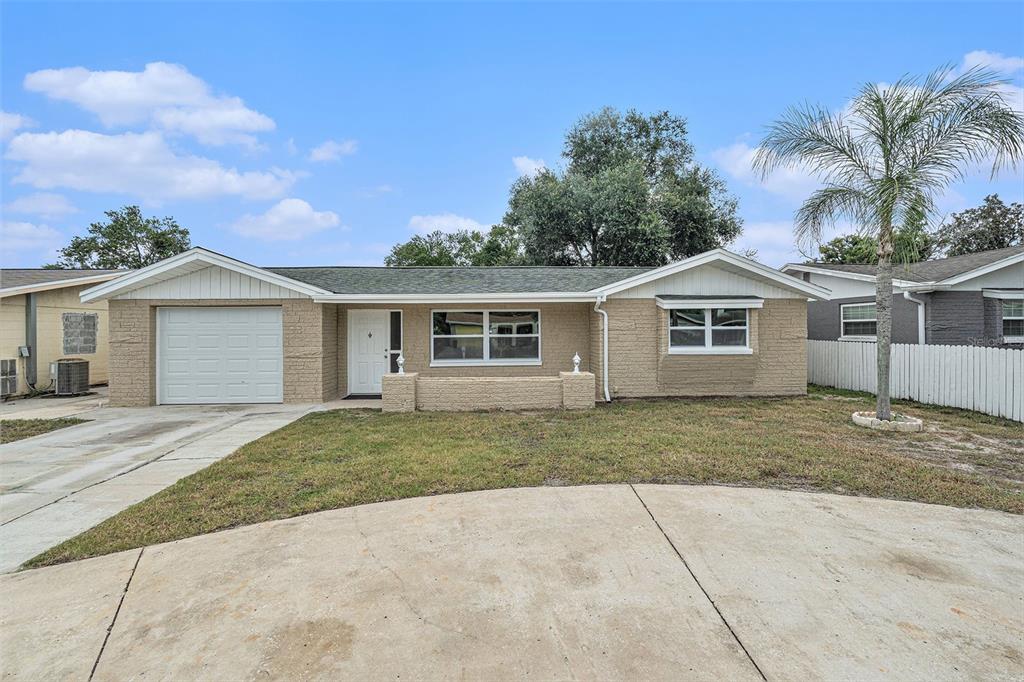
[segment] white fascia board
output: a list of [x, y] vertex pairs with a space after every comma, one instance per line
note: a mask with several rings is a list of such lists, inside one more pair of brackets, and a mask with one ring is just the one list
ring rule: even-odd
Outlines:
[[[855, 273], [819, 268], [802, 264], [788, 264], [780, 269], [784, 272], [791, 271], [804, 272], [826, 276], [833, 276], [839, 278], [874, 283], [876, 276], [859, 273]], [[893, 278], [893, 286], [906, 287], [918, 286], [931, 283], [923, 283]]]
[[0, 289], [0, 298], [44, 291], [104, 282], [120, 277], [128, 273], [110, 273], [99, 275], [84, 276], [84, 277], [60, 280], [43, 283]]
[[548, 302], [572, 302], [591, 303], [597, 300], [596, 295], [585, 292], [515, 292], [511, 293], [428, 294], [334, 294], [313, 296], [314, 303], [351, 303], [398, 304], [404, 303], [419, 304], [438, 303], [442, 304], [455, 303], [498, 303], [521, 302], [525, 303]]
[[330, 294], [327, 291], [199, 247], [193, 247], [192, 249], [136, 271], [116, 280], [87, 290], [80, 295], [82, 302], [107, 299], [119, 293], [144, 286], [149, 279], [157, 275], [171, 273], [178, 267], [197, 261], [229, 270], [310, 296]]
[[1020, 300], [1024, 299], [1024, 291], [990, 289], [988, 290], [983, 290], [983, 297], [989, 298], [1009, 300]]
[[829, 300], [831, 293], [829, 289], [797, 279], [782, 272], [722, 249], [715, 249], [698, 255], [592, 290], [593, 292], [608, 296], [633, 287], [700, 266], [717, 262], [725, 262], [770, 280], [781, 286], [817, 299]]
[[955, 285], [1001, 269], [1017, 263], [1024, 262], [1024, 252], [1022, 252], [1003, 259], [961, 274], [935, 282], [937, 285], [948, 286]]
[[763, 299], [740, 299], [727, 297], [712, 299], [691, 299], [663, 300], [656, 297], [656, 303], [659, 308], [666, 309], [696, 308], [719, 307], [754, 309], [758, 309], [763, 308]]

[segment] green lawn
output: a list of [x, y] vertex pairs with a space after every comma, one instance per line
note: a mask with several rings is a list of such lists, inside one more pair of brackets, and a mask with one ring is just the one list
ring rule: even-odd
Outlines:
[[1024, 430], [1018, 423], [958, 410], [911, 405], [900, 409], [927, 419], [930, 431], [914, 435], [877, 432], [852, 425], [850, 412], [871, 407], [867, 397], [814, 390], [807, 398], [622, 401], [587, 412], [463, 413], [382, 414], [368, 411], [339, 411], [311, 414], [242, 448], [237, 452], [33, 559], [29, 565], [39, 566], [142, 546], [257, 522], [353, 505], [425, 495], [505, 487], [630, 482], [708, 483], [826, 491], [1024, 513]]
[[0, 444], [7, 443], [42, 434], [55, 430], [83, 423], [89, 420], [71, 418], [57, 418], [53, 419], [11, 419], [0, 422]]

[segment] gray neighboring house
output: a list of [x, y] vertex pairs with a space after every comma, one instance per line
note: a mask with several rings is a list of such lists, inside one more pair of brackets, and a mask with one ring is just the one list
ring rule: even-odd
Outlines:
[[[1024, 348], [1024, 245], [898, 266], [894, 269], [893, 342], [905, 344], [970, 345]], [[875, 341], [875, 266], [817, 263], [787, 264], [781, 271], [832, 290], [832, 298], [827, 301], [813, 301], [808, 304], [808, 338], [814, 340]]]

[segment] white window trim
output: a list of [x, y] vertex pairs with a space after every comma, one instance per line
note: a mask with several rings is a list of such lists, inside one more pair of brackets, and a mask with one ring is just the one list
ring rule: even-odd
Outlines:
[[[838, 340], [842, 341], [865, 342], [873, 342], [877, 341], [877, 335], [846, 335], [844, 332], [844, 325], [845, 321], [843, 315], [844, 308], [851, 307], [876, 306], [875, 302], [862, 302], [858, 303], [840, 304], [840, 333]], [[871, 321], [875, 322], [877, 329], [877, 311], [876, 309], [875, 318], [871, 319], [849, 320], [851, 322], [866, 322]]]
[[[487, 366], [542, 366], [543, 353], [542, 348], [542, 328], [541, 313], [540, 309], [524, 308], [490, 309], [483, 308], [440, 308], [430, 310], [430, 330], [429, 334], [430, 356], [430, 367]], [[490, 352], [489, 316], [491, 312], [528, 312], [537, 314], [538, 333], [534, 335], [501, 335], [508, 337], [531, 337], [536, 336], [538, 341], [538, 357], [534, 359], [509, 359], [493, 360], [489, 358]], [[438, 313], [456, 313], [459, 312], [483, 312], [483, 333], [479, 335], [435, 335], [433, 331], [433, 314]], [[482, 338], [484, 359], [442, 360], [435, 360], [434, 355], [434, 338], [455, 338]]]
[[[1024, 336], [1003, 336], [1003, 343], [1010, 344], [1017, 344], [1024, 343]], [[1004, 325], [1006, 320], [1024, 320], [1024, 313], [1020, 316], [1006, 316], [1002, 309], [1004, 309], [1006, 305], [1001, 305], [1000, 315], [1001, 313], [1001, 324]]]
[[697, 329], [702, 327], [691, 326], [673, 327], [671, 323], [671, 312], [668, 316], [668, 354], [673, 355], [707, 355], [711, 354], [732, 355], [747, 355], [752, 354], [753, 350], [750, 346], [750, 308], [743, 308], [746, 318], [744, 327], [745, 335], [744, 346], [712, 346], [713, 331], [722, 329], [735, 330], [740, 328], [733, 326], [711, 326], [711, 311], [722, 306], [705, 306], [691, 306], [690, 309], [702, 309], [704, 313], [704, 346], [672, 346], [671, 335], [672, 330]]

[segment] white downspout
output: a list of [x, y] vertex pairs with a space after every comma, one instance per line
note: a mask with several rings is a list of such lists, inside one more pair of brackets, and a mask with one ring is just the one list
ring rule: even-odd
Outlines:
[[606, 301], [606, 296], [602, 294], [597, 297], [594, 310], [603, 316], [602, 335], [602, 383], [605, 402], [610, 402], [610, 396], [608, 384], [609, 369], [608, 364], [608, 317], [607, 312], [600, 307], [602, 303]]
[[903, 295], [905, 299], [917, 304], [917, 316], [918, 342], [921, 346], [925, 344], [925, 300], [919, 298], [915, 298], [909, 291], [904, 291]]

